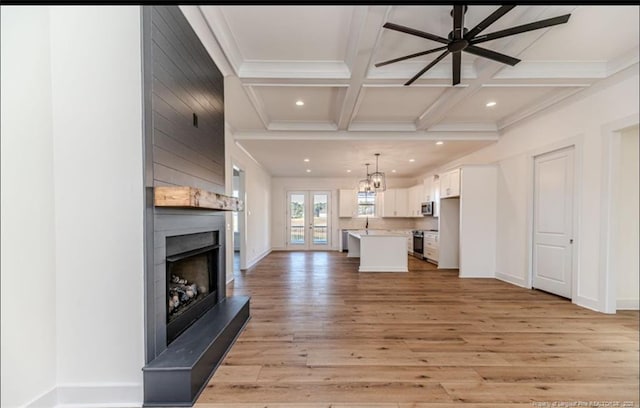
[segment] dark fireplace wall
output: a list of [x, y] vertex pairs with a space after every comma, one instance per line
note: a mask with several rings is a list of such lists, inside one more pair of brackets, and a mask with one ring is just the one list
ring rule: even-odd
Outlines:
[[180, 10], [177, 6], [143, 6], [143, 75], [145, 154], [145, 241], [146, 361], [150, 362], [166, 348], [166, 296], [164, 292], [165, 280], [165, 240], [167, 236], [209, 231], [220, 229], [222, 267], [218, 273], [220, 298], [224, 298], [226, 275], [224, 265], [225, 218], [224, 213], [213, 211], [157, 208], [153, 207], [153, 187], [171, 185], [191, 186], [225, 194], [224, 100], [224, 78]]

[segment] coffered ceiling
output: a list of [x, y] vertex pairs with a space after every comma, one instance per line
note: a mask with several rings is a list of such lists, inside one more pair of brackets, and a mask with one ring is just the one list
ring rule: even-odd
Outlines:
[[[451, 57], [447, 57], [410, 86], [402, 85], [436, 57], [436, 53], [376, 68], [374, 63], [441, 46], [433, 41], [382, 28], [384, 22], [392, 22], [445, 37], [452, 29], [451, 6], [199, 6], [200, 10], [223, 53], [229, 68], [225, 91], [226, 119], [238, 143], [276, 176], [348, 177], [347, 169], [364, 174], [364, 162], [375, 162], [373, 153], [380, 152], [384, 171], [396, 170], [396, 176], [412, 177], [496, 141], [506, 128], [635, 64], [639, 61], [639, 6], [517, 6], [483, 32], [488, 33], [571, 12], [569, 23], [486, 42], [483, 47], [521, 59], [520, 63], [512, 67], [467, 53], [462, 56], [462, 79], [460, 85], [452, 86]], [[470, 29], [499, 7], [484, 5], [470, 5], [465, 15], [465, 26]], [[302, 157], [315, 157], [311, 162], [302, 162]]]

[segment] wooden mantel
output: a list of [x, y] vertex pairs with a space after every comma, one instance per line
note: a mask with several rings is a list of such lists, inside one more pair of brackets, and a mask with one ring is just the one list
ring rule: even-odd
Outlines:
[[223, 211], [243, 211], [243, 202], [237, 198], [219, 194], [198, 188], [187, 186], [158, 186], [154, 188], [154, 205], [157, 207], [167, 207], [192, 208]]

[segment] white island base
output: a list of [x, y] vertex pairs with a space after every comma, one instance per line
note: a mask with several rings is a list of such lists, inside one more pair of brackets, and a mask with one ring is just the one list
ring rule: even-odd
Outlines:
[[370, 230], [368, 231], [350, 231], [348, 237], [348, 257], [359, 257], [360, 261], [359, 272], [408, 272], [407, 238], [406, 235], [382, 231]]

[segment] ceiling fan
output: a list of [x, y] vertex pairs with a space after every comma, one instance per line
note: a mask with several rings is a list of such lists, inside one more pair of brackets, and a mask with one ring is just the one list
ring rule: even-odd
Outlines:
[[500, 7], [470, 30], [464, 27], [464, 16], [468, 7], [464, 5], [454, 5], [451, 14], [453, 18], [453, 29], [446, 38], [390, 22], [385, 23], [383, 27], [389, 29], [424, 38], [444, 44], [444, 46], [381, 62], [374, 64], [378, 67], [413, 58], [440, 51], [444, 51], [440, 55], [404, 84], [406, 86], [410, 85], [449, 54], [452, 54], [453, 61], [452, 68], [452, 85], [460, 84], [461, 72], [461, 55], [463, 51], [482, 57], [513, 66], [520, 62], [519, 59], [484, 48], [478, 46], [477, 44], [509, 36], [565, 23], [569, 20], [570, 14], [564, 15], [514, 27], [479, 36], [480, 33], [516, 6], [514, 5], [505, 5]]

